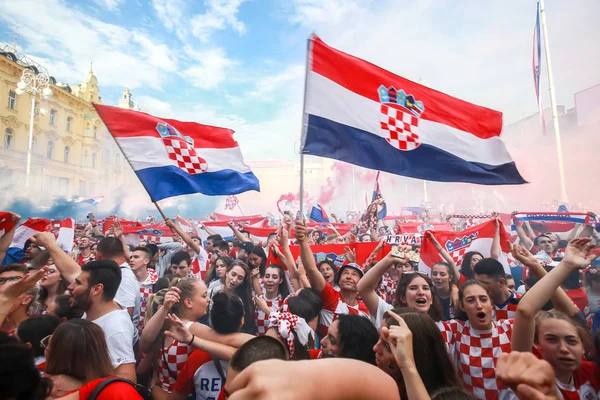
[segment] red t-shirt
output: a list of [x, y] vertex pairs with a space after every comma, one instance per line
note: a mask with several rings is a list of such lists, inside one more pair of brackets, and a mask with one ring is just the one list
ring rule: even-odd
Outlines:
[[586, 292], [581, 286], [580, 288], [568, 290], [565, 291], [566, 293], [579, 309], [585, 316], [585, 310], [588, 305], [588, 298]]
[[369, 311], [365, 304], [359, 299], [356, 306], [350, 306], [345, 303], [340, 293], [333, 288], [330, 284], [326, 282], [325, 286], [320, 294], [323, 303], [323, 307], [320, 314], [320, 322], [319, 331], [320, 337], [326, 336], [329, 327], [334, 320], [336, 320], [339, 315], [349, 314], [354, 315], [359, 315], [365, 317], [369, 317]]
[[[197, 398], [216, 399], [222, 390], [222, 384], [224, 384], [213, 359], [212, 355], [200, 350], [194, 350], [190, 355], [178, 375], [173, 390], [181, 394], [187, 395], [195, 390]], [[226, 373], [227, 367], [226, 363], [222, 361], [221, 365], [224, 373]]]
[[[97, 398], [99, 400], [127, 400], [131, 399], [136, 400], [142, 400], [142, 398], [133, 386], [125, 382], [114, 382], [107, 385], [99, 394]], [[98, 384], [111, 377], [106, 377], [104, 378], [99, 378], [83, 385], [79, 390], [79, 400], [87, 400]], [[69, 394], [74, 392], [70, 392]]]

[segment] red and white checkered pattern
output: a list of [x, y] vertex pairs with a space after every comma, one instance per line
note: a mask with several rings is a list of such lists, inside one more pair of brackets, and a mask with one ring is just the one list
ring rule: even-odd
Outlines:
[[[258, 309], [258, 307], [255, 307], [256, 335], [263, 336], [266, 332], [268, 328], [270, 323], [269, 318], [263, 311]], [[270, 300], [265, 298], [262, 294], [261, 298], [265, 299], [267, 306], [274, 312], [280, 312], [283, 302], [280, 294], [275, 298]]]
[[234, 195], [230, 195], [226, 197], [225, 209], [228, 210], [232, 210], [237, 206], [239, 202], [238, 198]]
[[148, 269], [148, 276], [146, 280], [142, 283], [140, 283], [140, 313], [137, 327], [139, 335], [141, 336], [143, 330], [148, 299], [153, 291], [153, 285], [158, 281], [159, 277], [154, 269]]
[[492, 321], [492, 329], [488, 331], [478, 331], [472, 328], [469, 321], [464, 321], [453, 320], [442, 322], [440, 329], [445, 340], [448, 345], [451, 359], [455, 361], [459, 377], [463, 380], [466, 389], [472, 392], [477, 398], [486, 400], [504, 398], [509, 389], [495, 376], [495, 369], [498, 357], [503, 353], [511, 352], [511, 339], [513, 319]]
[[359, 299], [356, 306], [351, 306], [345, 303], [343, 298], [340, 293], [335, 290], [329, 283], [326, 283], [320, 294], [321, 299], [323, 303], [323, 307], [320, 313], [319, 326], [319, 336], [324, 338], [327, 334], [328, 328], [338, 317], [340, 315], [348, 314], [353, 315], [358, 315], [369, 318], [369, 312], [367, 306]]
[[387, 273], [383, 277], [377, 292], [380, 298], [382, 298], [387, 304], [392, 304], [395, 297], [397, 285], [397, 281], [391, 279]]
[[411, 113], [400, 108], [396, 108], [392, 105], [388, 104], [381, 104], [381, 119], [380, 123], [382, 128], [386, 134], [386, 140], [393, 146], [398, 149], [405, 151], [413, 150], [420, 146], [420, 142], [418, 132], [418, 128], [419, 118]]
[[159, 236], [147, 234], [140, 234], [140, 240], [142, 241], [146, 241], [150, 243], [160, 243], [161, 239], [161, 237]]
[[206, 160], [205, 160], [197, 155], [192, 145], [191, 145], [181, 138], [175, 137], [163, 137], [163, 141], [170, 159], [174, 160], [180, 168], [190, 174], [197, 174], [206, 172], [208, 167]]
[[518, 301], [514, 299], [520, 299], [522, 295], [512, 293], [508, 301], [501, 307], [494, 305], [494, 311], [493, 319], [498, 321], [502, 320], [515, 318], [518, 305]]
[[[159, 354], [158, 380], [157, 384], [160, 388], [168, 393], [172, 392], [176, 379], [174, 379], [172, 375], [177, 376], [179, 372], [183, 367], [192, 351], [193, 351], [195, 347], [180, 343], [178, 341], [174, 340], [167, 348], [161, 347]], [[185, 324], [187, 329], [194, 322], [190, 321]], [[165, 361], [165, 359], [168, 363], [168, 367]]]

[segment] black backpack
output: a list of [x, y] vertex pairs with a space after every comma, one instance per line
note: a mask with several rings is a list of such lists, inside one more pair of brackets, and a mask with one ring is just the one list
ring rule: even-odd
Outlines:
[[152, 400], [152, 396], [150, 391], [145, 387], [123, 378], [115, 377], [110, 378], [106, 379], [95, 387], [88, 398], [88, 400], [96, 400], [98, 396], [103, 389], [110, 384], [114, 382], [124, 382], [130, 384], [138, 393], [144, 400]]

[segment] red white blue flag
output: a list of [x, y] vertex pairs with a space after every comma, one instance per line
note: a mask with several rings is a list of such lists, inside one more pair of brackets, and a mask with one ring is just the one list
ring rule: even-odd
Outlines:
[[544, 135], [546, 134], [545, 121], [543, 112], [542, 101], [540, 90], [541, 55], [541, 41], [540, 18], [540, 4], [538, 0], [536, 14], [536, 22], [533, 35], [533, 47], [532, 64], [534, 83], [538, 108], [540, 115], [540, 122], [542, 125]]
[[229, 129], [155, 117], [146, 113], [95, 104], [95, 108], [127, 159], [151, 198], [155, 202], [165, 198], [194, 193], [200, 193], [211, 196], [236, 194], [251, 190], [260, 191], [259, 181], [244, 162], [242, 154], [237, 142], [233, 138], [233, 131]]
[[391, 73], [377, 66], [328, 46], [315, 35], [309, 39], [309, 63], [305, 93], [305, 108], [302, 153], [336, 159], [371, 169], [430, 181], [465, 182], [492, 185], [525, 183], [500, 137], [502, 129], [502, 113], [466, 102]]
[[329, 222], [329, 217], [325, 210], [324, 209], [320, 204], [317, 204], [312, 207], [309, 217], [309, 218], [316, 222]]

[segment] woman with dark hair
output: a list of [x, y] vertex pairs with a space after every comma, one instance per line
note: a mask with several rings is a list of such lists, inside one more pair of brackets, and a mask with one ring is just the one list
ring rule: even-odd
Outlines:
[[[442, 311], [433, 283], [427, 274], [416, 271], [408, 273], [403, 273], [398, 283], [396, 290], [396, 296], [393, 306], [387, 303], [377, 295], [375, 290], [379, 280], [389, 268], [399, 264], [404, 265], [408, 263], [408, 259], [405, 251], [400, 251], [397, 256], [390, 252], [372, 268], [371, 268], [359, 282], [357, 287], [360, 295], [363, 301], [368, 308], [371, 319], [377, 329], [379, 328], [382, 322], [384, 314], [395, 306], [406, 307], [410, 307], [420, 312], [428, 314], [436, 322], [441, 321]], [[406, 251], [410, 246], [401, 248]]]
[[46, 360], [44, 354], [44, 349], [40, 343], [46, 337], [53, 334], [54, 330], [58, 327], [61, 322], [59, 318], [54, 315], [47, 314], [45, 315], [34, 316], [22, 322], [17, 329], [17, 335], [22, 342], [28, 345], [31, 349], [35, 358], [35, 366], [42, 371], [44, 371], [46, 366]]
[[47, 306], [46, 313], [51, 314], [56, 316], [63, 322], [73, 319], [77, 319], [82, 318], [84, 313], [83, 309], [76, 307], [71, 304], [71, 296], [67, 294], [63, 294], [56, 297], [54, 301]]
[[266, 333], [269, 323], [269, 316], [272, 312], [276, 312], [280, 311], [283, 301], [289, 294], [289, 288], [284, 269], [281, 265], [275, 264], [271, 264], [265, 270], [263, 281], [264, 292], [262, 290], [254, 297], [255, 307], [255, 312], [254, 316], [256, 327], [256, 335], [261, 336]]
[[432, 279], [436, 292], [436, 297], [437, 297], [442, 309], [442, 322], [454, 318], [454, 310], [458, 305], [453, 303], [452, 294], [452, 287], [455, 280], [454, 271], [448, 263], [444, 262], [436, 262], [432, 268]]
[[260, 277], [264, 276], [267, 258], [267, 256], [264, 250], [261, 246], [255, 245], [249, 253], [248, 258], [249, 266], [251, 270], [258, 268]]
[[254, 313], [254, 304], [252, 296], [252, 288], [250, 272], [246, 264], [238, 260], [227, 268], [224, 284], [213, 288], [209, 293], [209, 297], [211, 298], [217, 293], [222, 291], [229, 295], [237, 295], [242, 301], [244, 305], [246, 318], [241, 331], [250, 334], [255, 334], [255, 322], [253, 317]]
[[465, 280], [469, 280], [474, 279], [474, 266], [485, 257], [479, 252], [475, 251], [471, 251], [466, 253], [465, 253], [464, 257], [461, 263], [461, 267], [460, 271], [463, 276]]
[[212, 262], [210, 267], [205, 276], [204, 281], [207, 285], [209, 291], [216, 286], [224, 284], [225, 276], [227, 272], [227, 268], [231, 266], [234, 261], [229, 257], [224, 256], [220, 256], [213, 262]]
[[63, 277], [60, 272], [56, 267], [48, 251], [44, 251], [35, 258], [41, 257], [39, 261], [45, 263], [41, 265], [47, 265], [49, 268], [40, 282], [41, 291], [39, 300], [45, 310], [53, 303], [57, 296], [61, 295], [66, 291], [69, 284]]
[[395, 379], [402, 399], [415, 400], [425, 398], [428, 394], [443, 388], [461, 387], [447, 353], [445, 343], [438, 328], [432, 319], [423, 313], [411, 308], [397, 308], [386, 313], [379, 332], [379, 340], [373, 349], [376, 354], [376, 365]]
[[315, 331], [317, 327], [320, 312], [323, 305], [321, 298], [313, 289], [303, 288], [297, 294], [288, 296], [285, 300], [281, 312], [275, 312], [271, 313], [269, 318], [270, 326], [267, 331], [266, 335], [273, 337], [281, 341], [286, 347], [290, 356], [290, 360], [310, 359], [310, 349], [314, 348], [315, 338]]
[[339, 291], [339, 287], [336, 282], [336, 278], [338, 271], [338, 267], [332, 262], [328, 260], [324, 260], [317, 265], [319, 271], [325, 279], [335, 290]]
[[52, 380], [42, 377], [34, 362], [33, 355], [30, 348], [25, 344], [20, 342], [16, 337], [7, 335], [7, 333], [0, 331], [0, 396], [4, 399], [13, 399], [44, 400], [49, 396], [52, 388]]
[[[55, 386], [52, 393], [55, 398], [67, 394], [66, 399], [86, 399], [90, 392], [100, 383], [114, 373], [104, 334], [99, 326], [88, 320], [77, 319], [66, 322], [58, 326], [53, 334], [42, 339], [41, 344], [44, 348], [47, 361], [46, 373], [52, 376]], [[115, 393], [135, 399], [141, 399], [136, 390], [132, 385], [122, 382], [110, 383], [97, 399], [106, 399], [115, 398]]]
[[317, 351], [311, 351], [311, 358], [327, 358], [332, 357], [349, 358], [363, 361], [375, 365], [375, 354], [372, 347], [377, 343], [379, 336], [377, 330], [369, 319], [358, 315], [345, 314], [338, 317], [330, 326], [326, 335], [321, 341], [321, 349]]

